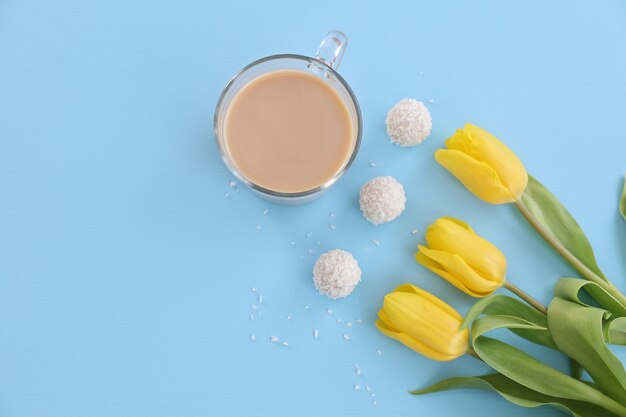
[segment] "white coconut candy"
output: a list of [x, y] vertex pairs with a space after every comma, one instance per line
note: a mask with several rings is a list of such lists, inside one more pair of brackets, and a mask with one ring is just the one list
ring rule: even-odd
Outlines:
[[[336, 299], [345, 297], [352, 292], [361, 279], [361, 271], [357, 261], [350, 253], [340, 249], [335, 249], [321, 255], [315, 264], [313, 270], [313, 279], [315, 286], [321, 294], [325, 295], [331, 299]], [[328, 314], [332, 314], [332, 310], [327, 310]]]
[[432, 121], [430, 113], [426, 106], [422, 102], [412, 99], [403, 99], [390, 109], [387, 115], [386, 122], [387, 132], [393, 142], [398, 145], [403, 147], [414, 146], [420, 144], [429, 136], [432, 128]]
[[396, 219], [405, 210], [406, 200], [404, 189], [401, 183], [391, 176], [381, 176], [373, 179], [366, 183], [360, 190], [360, 208], [365, 218], [376, 225], [382, 224]]

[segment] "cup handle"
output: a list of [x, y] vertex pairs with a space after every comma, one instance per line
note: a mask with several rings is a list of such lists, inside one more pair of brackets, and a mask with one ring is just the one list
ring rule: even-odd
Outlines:
[[315, 58], [330, 67], [336, 70], [339, 66], [348, 43], [348, 37], [342, 32], [337, 30], [333, 30], [328, 32], [325, 38], [321, 42], [318, 48]]

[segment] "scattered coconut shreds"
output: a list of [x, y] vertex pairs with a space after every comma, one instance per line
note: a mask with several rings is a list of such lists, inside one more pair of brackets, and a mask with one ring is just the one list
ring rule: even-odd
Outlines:
[[378, 356], [382, 356], [382, 354], [381, 350], [377, 349], [376, 352]]
[[369, 163], [370, 167], [376, 167], [376, 163], [375, 162], [371, 162]]
[[230, 198], [230, 195], [227, 191], [224, 196], [227, 200], [228, 199]]
[[370, 249], [371, 248], [367, 247], [363, 250], [366, 252], [370, 250]]
[[366, 385], [365, 388], [368, 393], [371, 392], [371, 387], [370, 389], [369, 385]]
[[308, 238], [311, 236], [312, 236], [313, 232], [309, 232], [305, 235], [307, 239]]
[[357, 319], [354, 321], [358, 324], [362, 324], [362, 320], [361, 319]]
[[373, 239], [372, 242], [374, 245], [378, 247], [379, 245], [380, 247], [380, 242], [377, 240]]
[[263, 228], [259, 225], [255, 225], [257, 226], [255, 227], [257, 231], [261, 231], [262, 229]]
[[413, 229], [411, 232], [411, 235], [415, 235], [419, 232], [418, 231], [417, 229]]
[[419, 71], [419, 74], [422, 75], [423, 75], [424, 72], [423, 71]]
[[251, 304], [251, 308], [253, 311], [257, 311], [258, 306], [253, 304], [252, 306]]
[[373, 401], [373, 406], [377, 407], [375, 406], [377, 406], [377, 401], [375, 398]]
[[349, 335], [345, 334], [343, 334], [343, 339], [347, 341], [350, 341], [351, 339], [351, 337]]
[[326, 310], [327, 314], [333, 315], [331, 314], [333, 314], [333, 310], [332, 309], [328, 309], [328, 307]]
[[314, 254], [315, 252], [313, 249], [309, 249], [308, 251], [308, 255], [310, 256]]
[[231, 181], [230, 180], [229, 185], [231, 188], [235, 188], [237, 187], [237, 183], [235, 181]]
[[270, 342], [273, 343], [277, 343], [281, 340], [279, 338], [274, 336], [270, 336]]
[[252, 313], [249, 315], [250, 320], [253, 321], [254, 319], [254, 317]]
[[342, 323], [342, 319], [338, 318], [336, 320], [337, 323]]
[[329, 217], [333, 218], [335, 215], [333, 212], [330, 212], [329, 215]]
[[356, 391], [360, 391], [361, 389], [361, 387], [357, 384], [354, 385], [354, 390]]
[[361, 371], [360, 367], [356, 364], [354, 365], [355, 367], [355, 374], [357, 375], [361, 375]]
[[352, 322], [347, 322], [346, 325], [346, 327], [350, 328], [354, 327], [353, 326]]
[[258, 296], [258, 302], [261, 303], [263, 302], [263, 297], [260, 293]]
[[293, 320], [291, 319], [293, 318], [289, 315], [285, 317], [287, 318], [286, 319], [289, 321]]
[[295, 241], [291, 241], [290, 244], [290, 245], [295, 246], [296, 244], [296, 242]]
[[250, 337], [250, 339], [252, 342], [256, 342], [256, 336], [253, 334], [251, 334]]
[[316, 244], [318, 246], [320, 246], [321, 242], [319, 241], [317, 241]]
[[328, 225], [331, 230], [335, 230], [336, 228], [337, 227], [333, 224], [330, 224]]
[[434, 104], [435, 100], [431, 98], [431, 99], [428, 100], [428, 102], [432, 104], [433, 102]]
[[313, 334], [314, 338], [317, 339], [318, 339], [319, 333], [320, 332], [316, 329], [314, 329]]
[[269, 213], [269, 209], [266, 208], [263, 212], [262, 215], [267, 215]]
[[310, 310], [310, 306], [306, 305], [304, 307], [305, 310]]
[[375, 393], [370, 393], [370, 397], [374, 398], [376, 395]]
[[282, 346], [287, 347], [289, 346], [288, 342], [282, 342]]
[[251, 291], [256, 293], [257, 291], [258, 293], [258, 289], [254, 287], [253, 288], [252, 286]]

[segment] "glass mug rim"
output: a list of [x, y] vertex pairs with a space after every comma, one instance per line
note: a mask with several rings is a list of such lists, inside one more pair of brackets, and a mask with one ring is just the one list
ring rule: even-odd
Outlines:
[[[275, 54], [258, 59], [245, 66], [230, 79], [222, 91], [217, 103], [214, 116], [214, 137], [223, 162], [234, 175], [243, 183], [254, 190], [268, 196], [287, 199], [312, 196], [329, 188], [343, 176], [355, 159], [361, 144], [362, 136], [362, 117], [360, 107], [357, 98], [347, 82], [331, 67], [321, 60], [316, 58], [297, 54]], [[346, 91], [354, 107], [357, 121], [357, 134], [349, 157], [340, 170], [324, 183], [312, 189], [299, 192], [280, 192], [263, 187], [246, 178], [237, 168], [226, 150], [218, 129], [220, 112], [227, 94], [237, 79], [252, 68], [269, 61], [282, 59], [303, 61], [319, 66], [337, 80]], [[281, 71], [280, 67], [272, 71]]]

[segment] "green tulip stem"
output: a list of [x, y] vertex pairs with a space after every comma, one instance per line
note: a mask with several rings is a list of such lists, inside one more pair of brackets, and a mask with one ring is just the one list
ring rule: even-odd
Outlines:
[[507, 289], [529, 304], [531, 306], [543, 314], [547, 314], [547, 309], [544, 305], [534, 298], [520, 289], [520, 288], [508, 281], [504, 282], [503, 287]]
[[517, 200], [515, 204], [523, 216], [544, 239], [562, 256], [585, 278], [597, 284], [604, 289], [621, 303], [626, 306], [626, 297], [613, 285], [607, 280], [599, 276], [591, 270], [550, 234], [537, 220], [526, 206], [521, 200]]
[[468, 345], [466, 352], [466, 354], [467, 354], [479, 360], [484, 362], [473, 348], [471, 345]]

